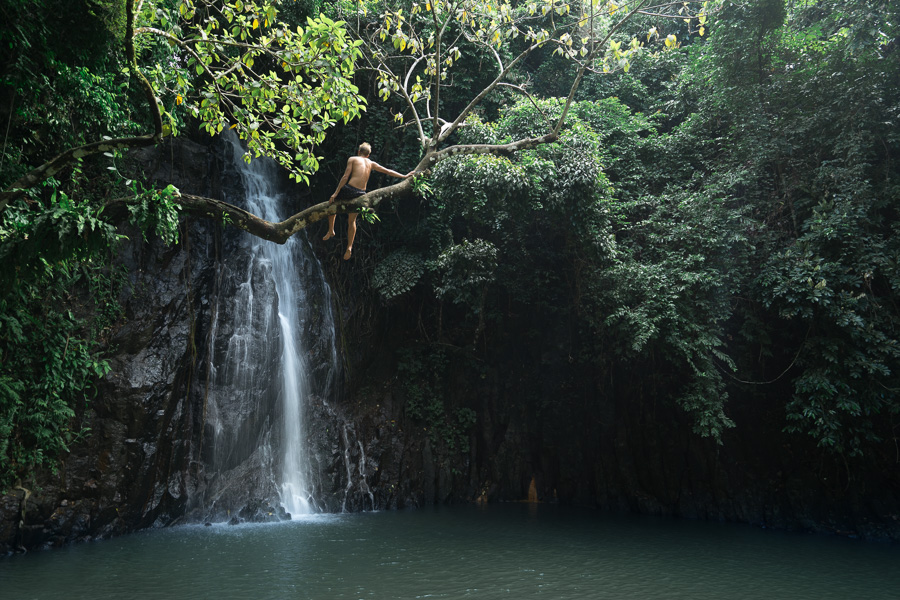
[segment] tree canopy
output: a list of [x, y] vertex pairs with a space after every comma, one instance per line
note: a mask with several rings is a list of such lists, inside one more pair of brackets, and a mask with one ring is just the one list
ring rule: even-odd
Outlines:
[[[445, 354], [448, 340], [496, 359], [510, 330], [569, 349], [572, 365], [599, 373], [642, 372], [646, 377], [635, 396], [647, 393], [676, 402], [686, 411], [698, 433], [720, 439], [739, 422], [733, 412], [777, 405], [786, 431], [806, 435], [825, 451], [841, 457], [893, 455], [896, 441], [898, 351], [897, 322], [896, 166], [898, 97], [897, 10], [882, 2], [726, 3], [705, 22], [704, 37], [683, 21], [657, 30], [682, 44], [668, 52], [648, 53], [632, 68], [605, 76], [603, 67], [588, 72], [573, 95], [566, 80], [581, 67], [549, 52], [523, 71], [538, 90], [555, 90], [556, 99], [525, 93], [469, 117], [457, 133], [461, 147], [488, 147], [540, 136], [569, 111], [556, 139], [504, 155], [457, 154], [434, 167], [419, 214], [400, 213], [403, 232], [383, 233], [383, 257], [373, 268], [375, 289], [387, 304], [423, 311], [416, 302], [429, 297], [437, 326], [423, 326], [423, 353]], [[436, 131], [425, 104], [429, 94], [405, 97], [392, 110], [427, 125], [414, 134], [427, 145]], [[416, 76], [383, 70], [380, 81], [413, 82]], [[447, 428], [455, 419], [449, 410], [428, 425]], [[553, 375], [549, 368], [534, 376], [534, 390]], [[493, 77], [468, 71], [467, 86]], [[635, 34], [656, 24], [634, 21]], [[530, 406], [546, 407], [546, 399], [535, 398]], [[467, 100], [448, 98], [464, 111]], [[549, 402], [547, 418], [561, 407]], [[728, 410], [734, 396], [741, 408]]]
[[[278, 20], [277, 3], [269, 0], [228, 3], [211, 0], [181, 0], [174, 2], [125, 1], [123, 73], [132, 78], [146, 100], [145, 115], [154, 132], [138, 136], [106, 138], [71, 148], [27, 172], [0, 191], [0, 208], [73, 163], [88, 156], [159, 143], [165, 135], [176, 134], [186, 120], [211, 134], [234, 128], [247, 144], [249, 154], [274, 158], [299, 180], [307, 181], [319, 164], [313, 149], [337, 121], [357, 118], [365, 106], [352, 80], [361, 46], [378, 79], [383, 99], [394, 93], [404, 97], [425, 154], [417, 166], [418, 172], [457, 152], [506, 154], [556, 139], [585, 71], [629, 68], [629, 57], [641, 47], [636, 37], [624, 45], [612, 36], [636, 14], [650, 14], [697, 23], [702, 34], [708, 16], [709, 2], [655, 2], [640, 0], [631, 7], [610, 2], [530, 4], [514, 8], [507, 3], [478, 0], [411, 4], [405, 17], [404, 9], [385, 4], [370, 36], [367, 5], [359, 2], [345, 18], [356, 16], [357, 29], [351, 41], [341, 22], [320, 14], [293, 30]], [[548, 44], [578, 65], [565, 110], [542, 136], [493, 145], [441, 147], [490, 93], [501, 86], [525, 87], [513, 84], [520, 66], [529, 55]], [[378, 204], [382, 198], [410, 191], [404, 182], [389, 192], [365, 196], [351, 204], [315, 206], [276, 225], [217, 200], [175, 195], [177, 203], [185, 210], [216, 217], [227, 215], [234, 224], [262, 238], [281, 242], [324, 215]], [[449, 122], [439, 93], [466, 43], [466, 50], [480, 56], [488, 54], [497, 63], [495, 76]], [[146, 67], [136, 59], [140, 49], [153, 55]], [[411, 58], [412, 66], [391, 66]], [[664, 40], [669, 47], [676, 43], [672, 34]], [[425, 128], [430, 122], [433, 135], [426, 139]]]
[[[355, 119], [363, 109], [362, 98], [351, 81], [360, 43], [348, 39], [342, 26], [324, 16], [309, 17], [305, 27], [293, 29], [278, 20], [277, 4], [272, 1], [223, 3], [206, 0], [183, 0], [173, 3], [148, 0], [122, 2], [125, 14], [123, 74], [141, 91], [146, 101], [144, 120], [150, 122], [153, 131], [142, 136], [108, 138], [69, 149], [23, 175], [0, 194], [0, 211], [12, 200], [76, 160], [117, 149], [140, 147], [159, 143], [164, 136], [177, 134], [185, 119], [193, 116], [192, 125], [215, 135], [226, 128], [235, 129], [252, 154], [270, 156], [302, 181], [318, 168], [313, 148], [337, 121]], [[138, 53], [153, 55], [149, 64], [138, 63]]]

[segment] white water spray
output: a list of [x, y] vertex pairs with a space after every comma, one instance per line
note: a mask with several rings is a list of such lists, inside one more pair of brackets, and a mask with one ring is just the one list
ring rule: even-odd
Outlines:
[[[309, 464], [306, 454], [303, 404], [310, 394], [310, 384], [300, 330], [306, 316], [303, 312], [308, 305], [303, 282], [300, 276], [303, 250], [299, 245], [307, 243], [304, 237], [294, 235], [283, 245], [254, 238], [250, 247], [256, 263], [268, 266], [249, 274], [248, 280], [260, 273], [271, 278], [277, 298], [269, 300], [269, 306], [262, 305], [258, 310], [274, 310], [273, 301], [277, 306], [277, 324], [281, 339], [281, 356], [269, 363], [277, 364], [277, 372], [272, 373], [273, 382], [280, 391], [280, 405], [283, 422], [281, 450], [282, 463], [280, 477], [275, 472], [275, 482], [280, 488], [280, 499], [285, 510], [294, 517], [317, 511], [308, 482]], [[279, 211], [279, 203], [275, 187], [277, 175], [275, 162], [264, 159], [255, 159], [248, 164], [239, 158], [245, 153], [235, 135], [226, 138], [232, 146], [237, 165], [246, 193], [246, 209], [274, 223], [285, 218]], [[249, 356], [245, 351], [242, 360], [267, 362], [261, 356]], [[267, 347], [250, 349], [250, 354], [267, 352]], [[253, 306], [254, 298], [247, 298], [248, 305]], [[252, 296], [252, 285], [246, 288]], [[237, 364], [235, 368], [240, 369], [245, 365]], [[265, 346], [272, 347], [271, 340]]]

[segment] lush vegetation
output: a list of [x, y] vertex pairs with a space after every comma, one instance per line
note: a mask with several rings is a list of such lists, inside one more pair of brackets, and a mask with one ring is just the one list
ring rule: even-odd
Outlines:
[[[588, 372], [607, 373], [611, 366], [652, 369], [648, 393], [675, 402], [690, 415], [696, 432], [719, 440], [726, 429], [741, 425], [729, 417], [729, 394], [750, 401], [759, 394], [781, 394], [785, 430], [809, 437], [824, 451], [848, 457], [883, 449], [893, 454], [900, 414], [897, 327], [898, 312], [897, 165], [900, 82], [897, 8], [882, 2], [726, 2], [710, 20], [705, 37], [685, 24], [649, 18], [633, 19], [630, 32], [658, 32], [628, 72], [586, 74], [557, 141], [506, 156], [472, 155], [449, 158], [417, 181], [420, 203], [394, 206], [398, 219], [383, 218], [376, 237], [382, 257], [374, 268], [374, 288], [388, 307], [419, 312], [422, 347], [407, 364], [421, 364], [428, 349], [445, 357], [448, 343], [467, 356], [499, 361], [509, 332], [518, 331], [538, 344], [563, 332], [570, 359]], [[528, 62], [531, 98], [500, 97], [475, 110], [453, 140], [465, 144], [502, 144], [539, 135], [560, 116], [574, 71], [572, 63], [548, 52]], [[479, 89], [487, 79], [464, 49], [467, 89]], [[465, 106], [469, 96], [449, 85], [442, 98], [448, 105]], [[451, 408], [423, 419], [434, 428], [456, 422]], [[390, 110], [412, 114], [403, 97]], [[428, 383], [409, 397], [431, 394]]]
[[[7, 27], [0, 32], [0, 115], [5, 133], [0, 160], [0, 189], [10, 191], [0, 223], [0, 488], [43, 466], [52, 466], [82, 429], [78, 419], [96, 376], [108, 369], [99, 354], [118, 311], [120, 276], [108, 265], [119, 236], [110, 217], [112, 201], [126, 197], [134, 224], [174, 242], [179, 208], [177, 190], [156, 190], [122, 166], [123, 148], [155, 143], [171, 133], [195, 135], [235, 127], [256, 152], [273, 155], [308, 179], [326, 154], [341, 161], [359, 141], [342, 125], [368, 107], [364, 121], [354, 123], [380, 151], [393, 150], [392, 167], [409, 168], [429, 156], [440, 157], [411, 186], [413, 196], [385, 210], [367, 245], [371, 262], [356, 261], [387, 310], [411, 309], [420, 316], [420, 342], [401, 354], [410, 414], [453, 449], [464, 447], [474, 413], [441, 398], [452, 360], [474, 369], [506, 351], [504, 331], [520, 331], [535, 342], [562, 339], [571, 364], [591, 373], [634, 364], [652, 372], [647, 391], [682, 407], [697, 433], [715, 439], [740, 423], [729, 416], [729, 398], [783, 389], [784, 428], [842, 456], [855, 456], [896, 443], [898, 412], [898, 169], [895, 158], [900, 148], [900, 8], [882, 0], [774, 0], [697, 3], [674, 19], [631, 13], [611, 2], [592, 3], [590, 27], [562, 1], [539, 6], [480, 2], [339, 2], [319, 8], [315, 3], [164, 0], [150, 2], [30, 0], [1, 8]], [[53, 158], [80, 147], [81, 154], [55, 164]], [[332, 127], [346, 134], [336, 142], [324, 138]]]

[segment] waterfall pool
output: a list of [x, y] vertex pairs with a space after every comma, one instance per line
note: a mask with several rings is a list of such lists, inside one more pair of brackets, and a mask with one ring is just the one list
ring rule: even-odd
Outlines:
[[64, 598], [117, 599], [413, 599], [436, 598], [519, 599], [744, 599], [900, 599], [900, 545], [807, 534], [769, 531], [743, 525], [617, 514], [549, 505], [502, 504], [348, 514], [320, 514], [281, 524], [195, 525], [146, 531], [119, 538], [0, 559], [1, 597], [19, 600]]

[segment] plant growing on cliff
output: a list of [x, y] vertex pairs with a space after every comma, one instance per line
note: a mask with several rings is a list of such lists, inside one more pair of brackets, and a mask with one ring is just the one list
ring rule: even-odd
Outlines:
[[398, 371], [406, 397], [406, 414], [415, 422], [424, 426], [437, 453], [445, 449], [455, 454], [466, 454], [469, 450], [469, 435], [476, 422], [476, 414], [472, 409], [465, 407], [452, 407], [448, 405], [447, 390], [447, 382], [450, 360], [445, 351], [439, 348], [423, 347], [403, 351], [398, 367]]
[[120, 311], [116, 298], [122, 281], [115, 271], [74, 261], [62, 261], [52, 264], [43, 261], [41, 274], [33, 281], [18, 286], [15, 292], [0, 299], [0, 490], [5, 490], [18, 481], [23, 482], [37, 469], [55, 470], [71, 443], [88, 431], [80, 422], [95, 381], [109, 371], [109, 364], [99, 357], [106, 327], [119, 317]]

